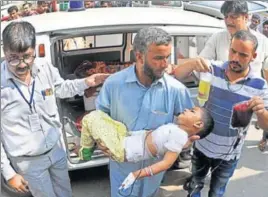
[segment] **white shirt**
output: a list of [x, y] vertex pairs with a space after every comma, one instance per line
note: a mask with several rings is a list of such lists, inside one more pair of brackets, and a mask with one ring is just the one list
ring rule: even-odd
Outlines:
[[[229, 51], [231, 40], [231, 36], [227, 30], [223, 30], [212, 35], [199, 55], [200, 56], [210, 60], [217, 60], [224, 61], [222, 62], [228, 61]], [[256, 36], [258, 41], [257, 56], [255, 60], [250, 64], [253, 71], [259, 76], [261, 76], [261, 69], [264, 68], [268, 68], [268, 40], [265, 36], [258, 32], [251, 30], [250, 31], [251, 33]]]
[[157, 154], [158, 156], [162, 156], [168, 151], [175, 152], [179, 154], [182, 150], [188, 139], [188, 134], [183, 130], [178, 127], [178, 125], [170, 123], [170, 124], [163, 125], [158, 128], [152, 132], [152, 138], [153, 142], [157, 149]]
[[[12, 73], [8, 70], [6, 60], [1, 65], [1, 147], [1, 171], [6, 180], [8, 180], [15, 175], [15, 173], [9, 162], [8, 157], [31, 156], [39, 155], [53, 148], [53, 147], [59, 140], [61, 132], [61, 126], [60, 119], [56, 102], [56, 98], [66, 98], [74, 96], [77, 94], [83, 94], [84, 90], [88, 87], [84, 79], [68, 80], [64, 81], [61, 77], [57, 68], [50, 64], [45, 62], [39, 65], [33, 64], [32, 73], [35, 83], [35, 88], [33, 88], [33, 80], [29, 87], [15, 78]], [[34, 89], [32, 107], [32, 112], [26, 102], [19, 93], [12, 82], [12, 79], [22, 92], [25, 98], [29, 101], [29, 99], [33, 89]], [[33, 129], [29, 117], [34, 114], [38, 114], [38, 119]]]

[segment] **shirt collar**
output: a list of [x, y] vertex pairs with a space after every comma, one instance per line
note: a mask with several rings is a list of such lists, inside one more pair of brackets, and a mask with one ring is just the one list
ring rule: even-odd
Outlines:
[[[127, 77], [125, 81], [128, 83], [136, 82], [140, 84], [139, 80], [138, 80], [135, 70], [136, 66], [135, 64], [129, 68], [129, 71]], [[153, 85], [157, 85], [159, 83], [163, 84], [165, 83], [164, 78], [166, 74], [166, 72], [163, 77], [157, 80], [152, 83], [152, 87]]]
[[[226, 28], [228, 39], [230, 42], [231, 44], [232, 37], [228, 30]], [[251, 34], [255, 35], [255, 32], [257, 32], [249, 28], [247, 29]]]
[[3, 67], [7, 81], [8, 80], [16, 77], [9, 71], [6, 60], [4, 61], [3, 62], [1, 65]]

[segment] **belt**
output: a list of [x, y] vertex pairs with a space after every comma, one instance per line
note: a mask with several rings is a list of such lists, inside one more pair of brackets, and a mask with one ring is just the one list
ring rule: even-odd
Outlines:
[[37, 155], [24, 155], [21, 157], [36, 157], [45, 155], [49, 153], [52, 149], [52, 148], [47, 151], [41, 154]]

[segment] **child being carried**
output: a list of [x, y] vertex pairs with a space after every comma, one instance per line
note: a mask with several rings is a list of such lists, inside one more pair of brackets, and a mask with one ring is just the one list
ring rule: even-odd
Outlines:
[[120, 189], [125, 189], [132, 185], [135, 180], [141, 178], [148, 176], [152, 176], [170, 168], [176, 160], [179, 154], [188, 141], [188, 137], [195, 135], [199, 135], [200, 139], [205, 137], [213, 130], [214, 122], [208, 111], [205, 108], [195, 107], [194, 108], [183, 112], [176, 118], [176, 124], [171, 123], [161, 126], [153, 131], [144, 130], [136, 131], [128, 131], [126, 127], [123, 123], [114, 120], [107, 114], [99, 110], [93, 111], [85, 116], [82, 121], [81, 142], [81, 148], [79, 151], [79, 156], [81, 160], [91, 160], [91, 157], [95, 149], [96, 142], [101, 144], [108, 148], [111, 154], [110, 157], [117, 162], [136, 162], [155, 157], [163, 157], [162, 160], [152, 165], [134, 172], [130, 173], [123, 183]]

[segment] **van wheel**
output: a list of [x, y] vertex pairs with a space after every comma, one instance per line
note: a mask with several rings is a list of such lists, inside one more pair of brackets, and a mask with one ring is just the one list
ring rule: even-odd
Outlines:
[[2, 175], [1, 177], [1, 189], [2, 189], [12, 197], [32, 197], [31, 193], [29, 192], [22, 194], [16, 191], [9, 186], [3, 177]]

